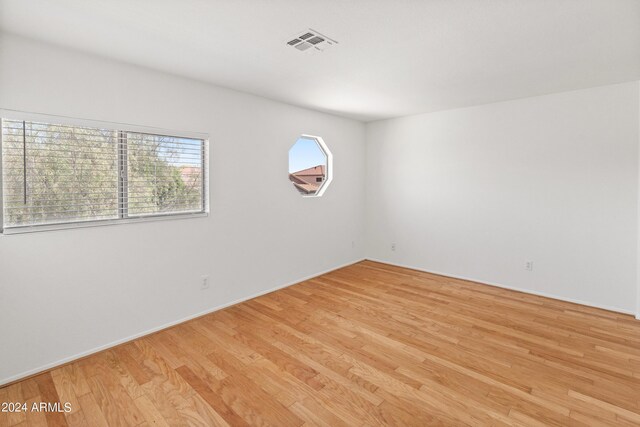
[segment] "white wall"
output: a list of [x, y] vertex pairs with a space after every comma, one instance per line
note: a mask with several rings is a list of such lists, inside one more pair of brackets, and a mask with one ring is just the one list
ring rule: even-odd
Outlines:
[[[0, 108], [209, 133], [211, 141], [210, 152], [211, 215], [206, 218], [0, 236], [0, 384], [66, 359], [249, 296], [361, 259], [363, 255], [364, 161], [364, 124], [286, 105], [253, 96], [1, 34], [0, 39]], [[322, 136], [334, 155], [334, 180], [322, 198], [301, 198], [288, 181], [288, 149], [302, 133]], [[200, 275], [211, 275], [211, 289], [199, 291]]]
[[[370, 123], [366, 127], [367, 149], [367, 257], [393, 263], [576, 301], [626, 312], [635, 312], [638, 226], [637, 206], [638, 194], [639, 91], [637, 82], [628, 83]], [[524, 271], [524, 260], [533, 260], [533, 271]], [[392, 242], [396, 243], [396, 252], [389, 249]]]

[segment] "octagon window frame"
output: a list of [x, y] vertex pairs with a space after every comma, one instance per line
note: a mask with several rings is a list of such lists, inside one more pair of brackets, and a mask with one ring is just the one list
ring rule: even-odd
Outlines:
[[324, 141], [322, 137], [308, 134], [301, 134], [296, 140], [296, 141], [291, 147], [289, 151], [297, 144], [300, 139], [313, 140], [326, 158], [325, 174], [325, 178], [317, 190], [314, 194], [300, 194], [301, 197], [306, 198], [315, 198], [322, 197], [326, 190], [333, 180], [333, 154]]

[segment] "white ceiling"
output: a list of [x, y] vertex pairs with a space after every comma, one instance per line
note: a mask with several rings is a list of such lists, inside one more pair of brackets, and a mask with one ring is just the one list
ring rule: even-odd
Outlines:
[[[0, 0], [0, 30], [161, 70], [299, 105], [366, 121], [480, 104], [566, 90], [640, 79], [640, 0], [230, 0]], [[339, 45], [321, 53], [306, 54], [284, 44], [292, 35], [311, 27], [338, 41]]]

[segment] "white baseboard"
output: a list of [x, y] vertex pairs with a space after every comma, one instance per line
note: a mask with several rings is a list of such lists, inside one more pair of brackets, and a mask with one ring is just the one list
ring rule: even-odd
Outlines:
[[308, 280], [362, 261], [365, 259], [361, 258], [352, 261], [287, 283], [217, 306], [206, 310], [159, 326], [91, 349], [41, 366], [6, 378], [0, 379], [0, 387], [7, 384], [47, 371], [74, 361], [125, 343], [154, 333], [225, 308], [293, 285]]
[[576, 299], [568, 298], [552, 294], [514, 287], [467, 277], [454, 275], [448, 273], [429, 270], [422, 268], [368, 257], [367, 260], [388, 264], [394, 266], [411, 269], [423, 272], [447, 277], [462, 280], [473, 282], [484, 285], [488, 285], [501, 288], [549, 298], [582, 305], [630, 315], [635, 315], [636, 319], [640, 319], [640, 313], [615, 307], [597, 304]]

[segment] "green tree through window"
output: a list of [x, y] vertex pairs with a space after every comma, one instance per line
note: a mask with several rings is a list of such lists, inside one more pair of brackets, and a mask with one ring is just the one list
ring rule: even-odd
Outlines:
[[204, 211], [203, 170], [204, 140], [103, 129], [14, 120], [2, 120], [2, 135], [3, 224], [5, 228], [46, 224], [172, 214]]

